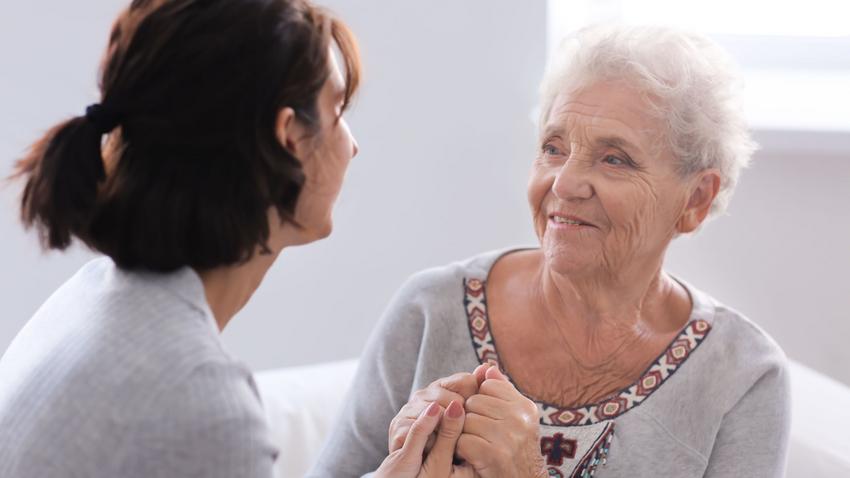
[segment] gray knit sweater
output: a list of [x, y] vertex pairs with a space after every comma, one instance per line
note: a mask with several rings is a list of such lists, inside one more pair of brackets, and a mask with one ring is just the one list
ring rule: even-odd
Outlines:
[[200, 278], [188, 267], [171, 274], [132, 273], [119, 270], [108, 257], [91, 261], [51, 296], [18, 335], [0, 360], [0, 478], [183, 478], [270, 478], [277, 452], [269, 437], [262, 406], [250, 371], [223, 350], [215, 322], [208, 307]]
[[[539, 402], [541, 449], [551, 476], [638, 477], [782, 477], [789, 435], [789, 379], [784, 354], [773, 340], [745, 317], [685, 283], [693, 301], [691, 318], [680, 334], [635, 383], [609, 399], [573, 409]], [[397, 293], [369, 341], [346, 405], [310, 477], [358, 477], [376, 469], [387, 454], [387, 432], [389, 423], [411, 394], [434, 380], [461, 371], [472, 371], [479, 363], [489, 360], [498, 362], [498, 338], [490, 333], [486, 309], [486, 281], [491, 266], [505, 251], [494, 251], [458, 263], [417, 273]]]

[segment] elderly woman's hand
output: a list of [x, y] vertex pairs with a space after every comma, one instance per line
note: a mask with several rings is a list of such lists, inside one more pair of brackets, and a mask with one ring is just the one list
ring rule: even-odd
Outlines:
[[521, 394], [495, 366], [486, 370], [486, 378], [480, 386], [478, 394], [467, 399], [465, 408], [467, 413], [462, 434], [458, 441], [456, 453], [474, 468], [475, 472], [483, 478], [535, 478], [548, 476], [540, 451], [538, 410], [536, 404]]
[[[483, 382], [487, 365], [481, 365], [472, 373], [459, 373], [436, 380], [426, 387], [413, 393], [409, 401], [392, 420], [389, 429], [389, 452], [393, 453], [403, 447], [411, 426], [426, 408], [434, 402], [446, 409], [452, 401], [456, 401], [463, 407], [467, 399], [478, 392], [479, 385]], [[431, 435], [428, 439], [425, 448], [426, 453], [430, 450], [434, 442], [435, 436]]]
[[[472, 478], [476, 476], [470, 465], [454, 465], [453, 460], [457, 441], [463, 429], [465, 413], [461, 403], [453, 400], [444, 411], [437, 402], [432, 402], [410, 425], [402, 447], [390, 454], [375, 473], [375, 478]], [[437, 436], [430, 452], [423, 462], [426, 443], [436, 430]]]

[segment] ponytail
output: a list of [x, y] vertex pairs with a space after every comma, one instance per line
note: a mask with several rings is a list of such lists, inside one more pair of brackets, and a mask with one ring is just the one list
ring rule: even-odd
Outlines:
[[36, 226], [44, 248], [65, 249], [70, 243], [73, 234], [85, 241], [87, 228], [97, 200], [99, 184], [106, 178], [101, 149], [103, 134], [115, 127], [114, 120], [104, 124], [104, 113], [99, 105], [88, 108], [86, 116], [74, 118], [54, 127], [40, 140], [33, 145], [28, 154], [17, 163], [15, 176], [24, 177], [26, 181], [21, 200], [21, 218], [26, 227]]

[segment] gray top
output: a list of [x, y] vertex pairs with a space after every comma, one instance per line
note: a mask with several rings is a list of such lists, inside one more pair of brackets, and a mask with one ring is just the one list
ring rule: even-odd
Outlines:
[[[694, 305], [688, 325], [637, 382], [603, 402], [570, 409], [539, 402], [541, 446], [551, 476], [577, 476], [586, 470], [596, 477], [778, 477], [784, 473], [790, 421], [789, 377], [784, 354], [769, 336], [745, 317], [685, 283]], [[498, 361], [497, 339], [490, 333], [486, 310], [485, 284], [492, 264], [507, 251], [497, 251], [416, 274], [398, 291], [369, 341], [344, 409], [310, 477], [358, 477], [376, 469], [387, 454], [388, 425], [412, 393], [434, 380], [461, 371], [471, 371], [484, 360]]]
[[207, 304], [201, 279], [189, 267], [170, 274], [127, 272], [117, 268], [109, 258], [99, 258], [87, 264], [48, 299], [12, 342], [0, 361], [0, 476], [7, 478], [36, 478], [67, 477], [88, 478], [271, 477], [277, 452], [270, 439], [261, 402], [250, 371], [223, 350], [217, 327]]

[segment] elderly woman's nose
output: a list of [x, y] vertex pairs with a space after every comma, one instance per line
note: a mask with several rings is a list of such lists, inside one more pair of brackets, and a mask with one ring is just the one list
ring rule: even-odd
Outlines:
[[576, 155], [571, 155], [558, 172], [552, 187], [552, 191], [556, 197], [563, 200], [578, 199], [587, 199], [591, 197], [593, 193], [593, 189], [589, 180], [589, 176], [587, 160]]

